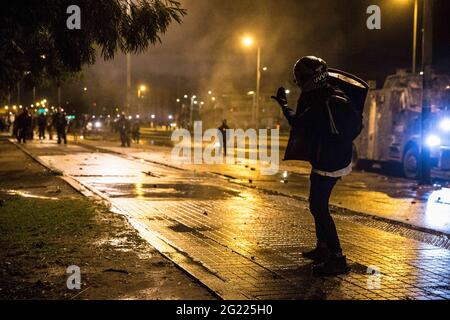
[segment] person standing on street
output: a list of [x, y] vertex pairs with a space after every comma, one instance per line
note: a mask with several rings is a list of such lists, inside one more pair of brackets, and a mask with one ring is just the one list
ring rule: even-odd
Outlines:
[[38, 122], [38, 126], [39, 140], [45, 140], [45, 131], [47, 124], [47, 122], [46, 115], [43, 113], [39, 115], [37, 120]]
[[67, 144], [67, 136], [66, 131], [68, 123], [66, 117], [66, 115], [62, 112], [60, 111], [56, 113], [55, 120], [55, 126], [57, 133], [58, 142], [56, 143], [61, 144], [63, 140], [65, 145]]
[[32, 119], [30, 114], [29, 113], [27, 108], [24, 108], [20, 115], [15, 119], [17, 128], [16, 126], [17, 134], [16, 132], [17, 139], [19, 143], [24, 143], [25, 145], [30, 129], [31, 131], [32, 125]]
[[137, 144], [141, 143], [140, 142], [140, 120], [138, 119], [133, 123], [132, 130], [132, 135], [133, 141]]
[[49, 138], [49, 140], [53, 140], [53, 131], [54, 125], [56, 122], [55, 118], [56, 114], [54, 113], [51, 115], [47, 115], [46, 120], [47, 121], [47, 125], [46, 127], [48, 132]]
[[223, 155], [226, 156], [227, 154], [227, 138], [226, 131], [230, 129], [228, 125], [227, 126], [227, 121], [228, 120], [224, 119], [221, 126], [217, 129], [221, 132], [222, 137], [222, 141], [220, 141], [221, 145], [223, 149]]
[[285, 88], [279, 88], [276, 96], [271, 97], [278, 102], [292, 129], [286, 152], [285, 160], [301, 160], [310, 162], [312, 166], [309, 204], [315, 223], [317, 242], [316, 248], [311, 251], [302, 253], [303, 257], [314, 261], [313, 272], [315, 276], [334, 276], [348, 273], [349, 269], [346, 258], [343, 254], [340, 241], [335, 224], [329, 209], [329, 202], [332, 191], [336, 184], [341, 178], [350, 174], [352, 170], [352, 163], [353, 141], [360, 133], [362, 129], [362, 115], [353, 108], [350, 100], [346, 94], [337, 87], [330, 84], [327, 63], [323, 60], [312, 55], [301, 59], [295, 64], [294, 71], [295, 81], [302, 91], [298, 104], [296, 112], [289, 108]]
[[130, 121], [125, 117], [125, 113], [120, 116], [119, 122], [118, 120], [117, 125], [121, 140], [121, 146], [124, 147], [130, 147], [131, 144], [130, 139]]

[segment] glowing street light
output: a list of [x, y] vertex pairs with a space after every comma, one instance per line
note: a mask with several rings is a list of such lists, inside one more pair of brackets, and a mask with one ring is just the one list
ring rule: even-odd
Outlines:
[[145, 93], [147, 91], [147, 87], [144, 85], [140, 85], [138, 91], [138, 97], [141, 98], [144, 92]]
[[[256, 92], [253, 107], [252, 117], [255, 124], [257, 127], [259, 124], [259, 107], [260, 93], [261, 71], [261, 48], [258, 44], [257, 49], [257, 62], [256, 83]], [[255, 42], [253, 38], [249, 36], [247, 36], [243, 38], [242, 42], [245, 47], [249, 48], [254, 46]]]
[[243, 38], [242, 42], [245, 47], [249, 47], [253, 46], [254, 42], [254, 39], [251, 37], [247, 36]]

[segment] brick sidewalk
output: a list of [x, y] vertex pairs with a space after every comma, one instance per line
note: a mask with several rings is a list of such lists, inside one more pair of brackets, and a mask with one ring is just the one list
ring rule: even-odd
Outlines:
[[[336, 215], [336, 222], [343, 246], [352, 266], [352, 272], [345, 276], [327, 279], [318, 279], [311, 277], [311, 264], [300, 256], [301, 251], [312, 247], [315, 241], [313, 223], [305, 202], [282, 196], [265, 194], [242, 186], [230, 184], [223, 180], [206, 174], [173, 169], [109, 154], [90, 152], [84, 148], [70, 146], [64, 149], [53, 146], [35, 144], [26, 146], [43, 161], [64, 172], [105, 197], [117, 208], [148, 229], [159, 238], [186, 256], [186, 261], [178, 264], [185, 268], [195, 263], [227, 288], [248, 298], [265, 299], [450, 299], [450, 251], [360, 223], [354, 216]], [[369, 265], [378, 268], [381, 273], [381, 278], [372, 278], [367, 273]], [[367, 280], [381, 280], [379, 288], [370, 286]]]

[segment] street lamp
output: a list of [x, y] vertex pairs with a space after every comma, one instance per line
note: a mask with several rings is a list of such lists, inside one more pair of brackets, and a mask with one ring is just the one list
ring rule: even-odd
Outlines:
[[[139, 87], [138, 94], [138, 98], [139, 98], [143, 99], [144, 97], [143, 92], [144, 94], [147, 90], [147, 87], [144, 85], [140, 85]], [[138, 112], [140, 115], [141, 111], [141, 108], [142, 102], [139, 102], [138, 107]]]
[[138, 97], [142, 97], [142, 94], [146, 92], [147, 88], [145, 85], [141, 85], [139, 88], [138, 93]]
[[[419, 4], [419, 0], [414, 0], [414, 16], [413, 37], [413, 46], [412, 51], [413, 49], [412, 56], [412, 73], [415, 74], [417, 70], [417, 38], [418, 22]], [[405, 1], [409, 2], [411, 0], [396, 0], [400, 2], [405, 2]]]
[[[253, 109], [252, 115], [253, 121], [256, 125], [257, 126], [259, 126], [259, 107], [260, 93], [261, 71], [261, 48], [258, 44], [257, 49], [257, 63], [256, 84], [256, 92]], [[248, 36], [247, 36], [243, 38], [242, 42], [244, 46], [249, 48], [253, 46], [255, 42], [253, 38]]]
[[190, 115], [189, 117], [190, 123], [191, 126], [193, 122], [193, 113], [194, 105], [198, 104], [197, 103], [196, 98], [198, 97], [195, 95], [193, 95], [190, 100]]

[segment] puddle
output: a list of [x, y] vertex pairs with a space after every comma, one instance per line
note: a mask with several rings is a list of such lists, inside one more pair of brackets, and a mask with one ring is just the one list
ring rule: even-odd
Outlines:
[[45, 200], [58, 200], [58, 198], [54, 197], [41, 196], [32, 194], [27, 192], [15, 190], [0, 190], [0, 195], [5, 194], [3, 195], [10, 196], [17, 196], [25, 198], [29, 198]]
[[193, 228], [179, 222], [169, 227], [172, 230], [176, 232], [183, 233], [194, 233], [199, 232], [210, 231], [211, 229], [207, 227], [203, 227]]
[[93, 186], [111, 198], [129, 198], [161, 200], [165, 199], [178, 200], [192, 199], [201, 200], [224, 200], [235, 197], [239, 197], [240, 192], [210, 185], [188, 184], [141, 184], [137, 183], [133, 184], [106, 184], [94, 183]]

